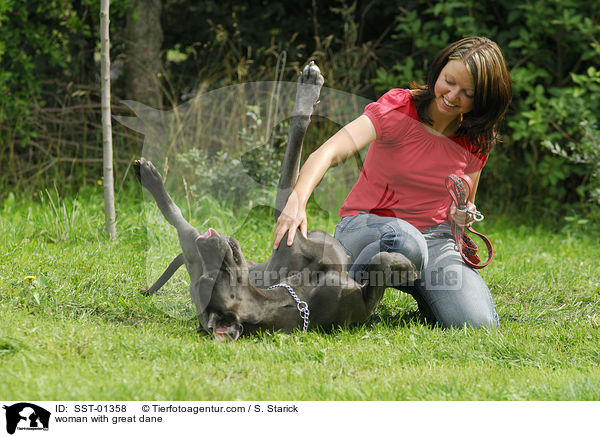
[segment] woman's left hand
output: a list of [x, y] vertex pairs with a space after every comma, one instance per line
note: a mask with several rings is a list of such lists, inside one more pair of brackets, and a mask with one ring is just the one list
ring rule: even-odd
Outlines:
[[[459, 226], [464, 227], [471, 226], [474, 221], [472, 216], [465, 211], [459, 211], [453, 202], [450, 209], [450, 215], [453, 221]], [[468, 202], [467, 210], [472, 211], [477, 211], [476, 206], [472, 202]]]

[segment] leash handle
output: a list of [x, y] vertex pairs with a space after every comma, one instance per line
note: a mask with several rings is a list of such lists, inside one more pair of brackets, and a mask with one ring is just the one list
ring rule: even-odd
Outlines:
[[484, 215], [480, 211], [468, 209], [469, 198], [473, 188], [473, 184], [471, 179], [468, 175], [464, 175], [461, 177], [453, 174], [446, 177], [446, 187], [452, 198], [452, 199], [457, 206], [457, 210], [470, 215], [472, 220], [478, 222], [482, 221], [484, 219]]
[[[493, 257], [493, 247], [490, 240], [484, 235], [476, 231], [469, 225], [462, 227], [458, 225], [449, 216], [449, 221], [451, 226], [454, 238], [461, 256], [466, 264], [475, 269], [481, 269], [487, 266], [491, 261]], [[485, 217], [478, 211], [472, 211], [468, 210], [468, 200], [473, 188], [473, 183], [469, 176], [465, 175], [459, 176], [452, 174], [447, 176], [445, 181], [446, 187], [453, 201], [456, 205], [458, 210], [470, 214], [475, 221], [481, 221]], [[477, 254], [478, 248], [472, 239], [466, 234], [465, 229], [481, 238], [484, 242], [488, 251], [488, 259], [481, 265], [481, 260]]]

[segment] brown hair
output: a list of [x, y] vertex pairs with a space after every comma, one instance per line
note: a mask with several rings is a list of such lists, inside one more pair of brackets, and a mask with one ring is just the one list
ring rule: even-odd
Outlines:
[[450, 59], [462, 61], [472, 77], [475, 85], [473, 110], [463, 116], [462, 122], [457, 131], [457, 135], [465, 136], [476, 148], [476, 152], [488, 155], [497, 140], [499, 142], [498, 125], [506, 114], [512, 95], [512, 89], [509, 75], [502, 52], [496, 43], [484, 37], [468, 37], [451, 44], [437, 54], [428, 71], [426, 85], [420, 85], [415, 82], [411, 82], [411, 88], [416, 90], [413, 94], [413, 98], [419, 117], [423, 122], [431, 125], [432, 121], [428, 113], [428, 106], [434, 97], [434, 87], [440, 73]]

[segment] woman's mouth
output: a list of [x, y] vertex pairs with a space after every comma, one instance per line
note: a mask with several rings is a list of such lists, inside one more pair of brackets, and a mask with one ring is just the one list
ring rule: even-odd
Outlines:
[[446, 98], [442, 96], [442, 101], [444, 105], [450, 109], [454, 109], [454, 108], [458, 107], [458, 105], [450, 103]]

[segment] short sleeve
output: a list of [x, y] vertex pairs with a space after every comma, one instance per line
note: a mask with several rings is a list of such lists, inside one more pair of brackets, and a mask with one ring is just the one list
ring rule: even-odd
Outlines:
[[486, 165], [489, 155], [477, 152], [477, 147], [465, 136], [459, 136], [452, 139], [464, 149], [466, 150], [466, 165], [464, 169], [465, 174], [469, 174], [474, 173], [479, 171]]
[[376, 102], [368, 104], [365, 108], [365, 115], [367, 115], [373, 124], [375, 129], [378, 141], [385, 143], [393, 142], [401, 132], [407, 126], [407, 116], [412, 116], [412, 103], [410, 90], [402, 89], [393, 89], [386, 93]]
[[468, 174], [477, 172], [482, 169], [486, 165], [489, 155], [485, 155], [477, 153], [470, 152], [467, 161], [467, 165], [465, 169], [465, 173]]

